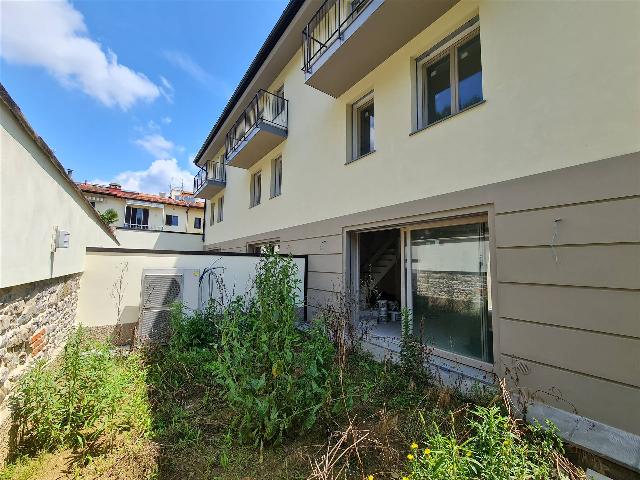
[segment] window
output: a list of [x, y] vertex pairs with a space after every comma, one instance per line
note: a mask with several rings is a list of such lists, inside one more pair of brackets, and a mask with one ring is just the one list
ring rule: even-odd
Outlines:
[[197, 229], [201, 229], [202, 227], [202, 218], [200, 217], [195, 217], [194, 220], [194, 228]]
[[261, 170], [252, 175], [251, 179], [250, 194], [250, 207], [254, 207], [260, 204], [261, 200]]
[[275, 98], [274, 110], [274, 114], [273, 118], [275, 119], [284, 112], [285, 108], [284, 89], [284, 85], [283, 85], [274, 92]]
[[352, 105], [352, 160], [355, 160], [362, 156], [375, 151], [374, 104], [373, 92]]
[[224, 218], [224, 196], [221, 196], [218, 200], [218, 213], [217, 220], [218, 222], [222, 222]]
[[492, 305], [489, 293], [491, 283], [489, 268], [489, 236], [486, 222], [435, 227], [416, 227], [410, 231], [409, 244], [410, 286], [409, 293], [415, 333], [422, 334], [427, 344], [442, 350], [489, 362], [493, 362]]
[[479, 28], [475, 18], [442, 42], [431, 52], [427, 52], [422, 58], [417, 61], [418, 112], [418, 128], [423, 128], [479, 103], [483, 101], [482, 83], [481, 50]]
[[165, 225], [170, 226], [177, 226], [179, 225], [178, 216], [176, 215], [166, 215], [165, 224]]
[[129, 228], [144, 229], [148, 229], [149, 210], [146, 208], [139, 208], [130, 206], [126, 206], [125, 213], [125, 227]]
[[210, 202], [210, 225], [214, 225], [215, 213], [215, 203], [212, 199]]
[[272, 161], [272, 168], [271, 191], [271, 198], [276, 197], [281, 194], [282, 182], [282, 157], [278, 157]]
[[273, 241], [251, 244], [248, 245], [248, 253], [261, 254], [265, 254], [270, 252], [277, 253], [279, 252], [279, 242], [277, 241]]
[[95, 209], [96, 207], [96, 202], [94, 201], [90, 201], [91, 206]]

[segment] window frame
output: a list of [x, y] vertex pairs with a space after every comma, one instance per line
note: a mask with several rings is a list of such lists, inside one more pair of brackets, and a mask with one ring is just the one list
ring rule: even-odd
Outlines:
[[[365, 156], [375, 153], [376, 149], [375, 134], [375, 104], [374, 91], [371, 91], [362, 97], [351, 105], [351, 123], [350, 127], [351, 133], [351, 153], [349, 163], [357, 160]], [[360, 119], [360, 111], [372, 104], [374, 108], [374, 127], [371, 132], [370, 137], [370, 143], [371, 147], [369, 151], [365, 153], [360, 152], [360, 136], [362, 129]]]
[[[202, 229], [202, 217], [194, 217], [194, 224], [193, 228], [196, 229]], [[199, 223], [199, 224], [196, 223], [200, 222]]]
[[261, 204], [262, 182], [262, 170], [259, 170], [251, 174], [250, 193], [250, 208], [256, 207]]
[[[165, 226], [176, 227], [180, 226], [179, 225], [179, 216], [177, 215], [169, 214], [165, 214]], [[167, 223], [169, 219], [170, 217], [171, 219], [171, 223]], [[174, 225], [173, 221], [175, 218], [176, 223]]]
[[[483, 88], [481, 100], [462, 109], [459, 108], [458, 48], [478, 36], [481, 44], [479, 17], [475, 17], [440, 42], [415, 60], [416, 74], [416, 131], [422, 130], [454, 116], [462, 112], [481, 104], [485, 101]], [[428, 124], [428, 97], [426, 72], [429, 67], [446, 57], [449, 57], [449, 76], [451, 95], [451, 114]], [[483, 71], [481, 63], [481, 73]]]
[[272, 248], [275, 253], [279, 253], [280, 249], [280, 239], [273, 239], [275, 240], [270, 240], [252, 243], [247, 243], [247, 253], [260, 255], [264, 255]]
[[[272, 160], [271, 169], [271, 189], [270, 198], [274, 198], [280, 196], [282, 193], [282, 173], [283, 165], [282, 156], [280, 155]], [[278, 174], [278, 165], [279, 167], [279, 177]]]
[[210, 210], [209, 225], [211, 226], [215, 224], [215, 202], [212, 200], [209, 201]]
[[224, 196], [222, 196], [218, 198], [217, 203], [218, 206], [217, 211], [218, 211], [217, 216], [217, 222], [220, 223], [224, 220]]
[[[138, 207], [130, 205], [125, 205], [125, 212], [123, 224], [125, 228], [142, 229], [149, 229], [149, 209], [144, 207]], [[137, 223], [137, 212], [138, 210], [142, 212], [142, 216], [141, 223]], [[146, 223], [144, 223], [145, 219], [145, 210], [146, 212]], [[135, 221], [133, 224], [131, 221], [133, 218]], [[127, 210], [129, 212], [129, 216], [127, 217]], [[129, 219], [129, 222], [127, 222], [127, 218]]]

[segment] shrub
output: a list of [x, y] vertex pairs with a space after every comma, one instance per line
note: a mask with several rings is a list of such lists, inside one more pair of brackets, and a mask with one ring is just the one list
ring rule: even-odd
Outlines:
[[145, 372], [137, 355], [131, 355], [125, 358], [116, 357], [110, 350], [107, 344], [87, 341], [82, 330], [78, 329], [69, 340], [60, 361], [49, 368], [42, 362], [37, 363], [18, 383], [17, 390], [11, 401], [14, 422], [17, 427], [18, 442], [22, 450], [29, 451], [49, 450], [64, 446], [83, 448], [105, 435], [133, 429], [143, 433], [149, 428], [150, 422], [145, 386]]
[[223, 312], [220, 319], [220, 350], [216, 365], [217, 376], [224, 389], [228, 402], [238, 414], [233, 426], [241, 441], [251, 441], [261, 445], [268, 442], [279, 442], [285, 433], [308, 429], [315, 423], [318, 412], [328, 398], [333, 367], [333, 348], [322, 325], [317, 324], [304, 334], [296, 328], [296, 300], [299, 284], [295, 276], [296, 266], [290, 258], [268, 253], [261, 261], [256, 274], [253, 298], [248, 301], [236, 297]]
[[118, 214], [114, 209], [110, 208], [99, 214], [104, 223], [108, 225], [110, 225], [118, 221]]
[[460, 428], [456, 428], [456, 422], [452, 415], [450, 430], [447, 434], [436, 424], [426, 429], [424, 443], [412, 443], [409, 458], [410, 480], [481, 479], [489, 480], [518, 479], [544, 479], [553, 478], [556, 472], [554, 462], [554, 452], [562, 452], [562, 444], [552, 423], [546, 431], [538, 425], [518, 427], [514, 421], [496, 406], [485, 407], [474, 406]]

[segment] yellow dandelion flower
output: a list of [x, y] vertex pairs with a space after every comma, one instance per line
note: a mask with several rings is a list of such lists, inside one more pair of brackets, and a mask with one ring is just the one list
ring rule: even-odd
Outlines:
[[407, 457], [408, 460], [413, 461], [415, 458], [413, 454], [408, 454]]
[[369, 475], [367, 478], [367, 480], [374, 480], [374, 476], [373, 475]]
[[432, 452], [431, 451], [429, 448], [425, 448], [424, 450], [424, 454], [427, 455], [428, 455]]
[[473, 454], [472, 453], [471, 451], [467, 451], [466, 454], [467, 457], [469, 457]]
[[409, 480], [409, 478], [405, 476], [401, 478], [403, 479], [401, 480]]
[[412, 450], [416, 450], [418, 448], [418, 444], [414, 442], [413, 442], [410, 447], [411, 447]]

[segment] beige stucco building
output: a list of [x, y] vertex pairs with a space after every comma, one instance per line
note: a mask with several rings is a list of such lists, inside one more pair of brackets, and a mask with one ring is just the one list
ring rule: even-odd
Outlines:
[[170, 250], [203, 250], [202, 238], [204, 217], [204, 202], [193, 197], [192, 193], [174, 189], [165, 194], [152, 194], [123, 190], [119, 184], [100, 185], [85, 183], [77, 184], [91, 205], [101, 214], [110, 209], [116, 211], [118, 219], [111, 225], [123, 248]]
[[278, 245], [281, 252], [309, 255], [308, 302], [313, 313], [334, 302], [338, 293], [352, 293], [359, 307], [353, 321], [370, 325], [369, 344], [386, 352], [397, 351], [400, 332], [395, 311], [406, 306], [413, 312], [414, 329], [431, 349], [431, 363], [450, 377], [487, 383], [506, 376], [521, 398], [531, 398], [530, 416], [553, 419], [570, 442], [635, 471], [640, 468], [640, 215], [640, 2], [549, 2], [346, 0], [328, 2], [295, 0], [290, 2], [194, 160], [203, 170], [195, 181], [195, 195], [206, 200], [205, 249], [246, 252], [267, 244]]
[[81, 275], [85, 269], [85, 256], [88, 247], [116, 248], [119, 244], [115, 236], [84, 197], [51, 150], [32, 128], [4, 87], [0, 85], [0, 370], [0, 465], [6, 455], [9, 423], [8, 418], [7, 396], [17, 380], [36, 360], [53, 358], [66, 342], [67, 334], [75, 327]]

